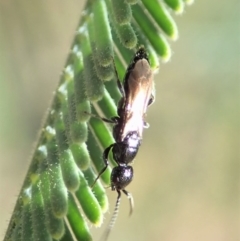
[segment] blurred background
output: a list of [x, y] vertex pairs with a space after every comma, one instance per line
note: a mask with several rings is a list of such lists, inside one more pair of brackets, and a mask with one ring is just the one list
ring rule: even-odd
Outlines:
[[[156, 87], [156, 103], [149, 108], [147, 119], [151, 127], [144, 132], [143, 144], [134, 164], [135, 179], [128, 189], [134, 196], [135, 208], [132, 218], [128, 218], [129, 206], [128, 200], [123, 196], [118, 220], [109, 240], [120, 241], [124, 240], [185, 241], [197, 240], [212, 241], [240, 241], [240, 151], [240, 28], [239, 1], [198, 0], [191, 6], [186, 8], [184, 14], [174, 17], [179, 28], [180, 37], [178, 41], [171, 43], [173, 54], [171, 61], [160, 66], [159, 74], [155, 77]], [[4, 237], [7, 226], [30, 161], [30, 156], [44, 117], [51, 100], [69, 51], [80, 16], [84, 1], [76, 0], [69, 1], [57, 0], [43, 2], [39, 1], [31, 1], [1, 0], [0, 6], [0, 161], [0, 240]], [[106, 215], [106, 225], [116, 202], [116, 193], [109, 191], [111, 210]], [[93, 228], [96, 237], [103, 233], [104, 227]]]

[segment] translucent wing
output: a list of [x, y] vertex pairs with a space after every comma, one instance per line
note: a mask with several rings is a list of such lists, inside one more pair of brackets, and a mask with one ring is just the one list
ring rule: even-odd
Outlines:
[[124, 129], [123, 136], [130, 131], [138, 131], [139, 134], [142, 135], [143, 124], [143, 120], [153, 92], [154, 92], [154, 88], [151, 67], [146, 59], [141, 59], [136, 62], [134, 66], [130, 71], [127, 79], [125, 79], [124, 87], [125, 89], [126, 99], [124, 107], [125, 111], [125, 122], [124, 120], [125, 125]]

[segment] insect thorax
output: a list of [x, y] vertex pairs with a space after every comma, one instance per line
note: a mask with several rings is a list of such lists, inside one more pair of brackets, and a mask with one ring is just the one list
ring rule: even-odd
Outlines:
[[119, 165], [123, 164], [127, 164], [131, 162], [135, 157], [138, 151], [139, 147], [141, 143], [141, 139], [138, 135], [138, 133], [134, 131], [135, 132], [129, 132], [127, 136], [120, 142], [115, 142], [117, 143], [113, 146], [112, 153], [113, 151], [113, 156], [115, 160]]

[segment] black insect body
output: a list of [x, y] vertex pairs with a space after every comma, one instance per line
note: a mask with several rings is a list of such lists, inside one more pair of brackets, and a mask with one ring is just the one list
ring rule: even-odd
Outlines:
[[117, 77], [117, 83], [122, 96], [121, 100], [119, 102], [117, 111], [118, 115], [110, 120], [104, 118], [100, 118], [106, 122], [115, 124], [113, 128], [113, 135], [116, 142], [112, 144], [104, 150], [103, 157], [105, 166], [99, 174], [93, 185], [103, 173], [109, 165], [108, 156], [111, 149], [112, 149], [113, 157], [118, 165], [113, 168], [111, 175], [111, 186], [112, 190], [116, 190], [118, 194], [117, 200], [113, 216], [105, 236], [106, 239], [113, 226], [117, 216], [121, 195], [121, 191], [126, 194], [130, 201], [130, 208], [131, 206], [130, 214], [132, 213], [133, 207], [133, 199], [130, 193], [125, 190], [125, 187], [133, 180], [133, 168], [129, 165], [135, 157], [141, 144], [143, 127], [147, 129], [148, 125], [144, 120], [148, 106], [154, 102], [154, 86], [151, 67], [150, 67], [148, 58], [144, 48], [142, 46], [136, 53], [131, 63], [128, 68], [122, 85]]

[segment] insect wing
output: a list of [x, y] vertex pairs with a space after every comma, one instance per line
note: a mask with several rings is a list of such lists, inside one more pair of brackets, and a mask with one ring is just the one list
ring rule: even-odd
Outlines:
[[153, 89], [154, 88], [151, 67], [146, 59], [141, 59], [136, 62], [134, 66], [130, 71], [124, 85], [125, 89], [126, 97], [124, 109], [124, 126], [122, 129], [121, 137], [125, 137], [129, 132], [136, 131], [139, 137], [141, 138], [143, 129], [145, 124], [143, 119], [147, 110], [149, 104], [152, 97]]
[[149, 101], [152, 96], [152, 94], [154, 91], [153, 79], [152, 75], [152, 71], [148, 62], [146, 59], [142, 59], [137, 61], [134, 67], [128, 77], [127, 81], [128, 89], [126, 99], [126, 111], [127, 111], [133, 115], [139, 116], [139, 118], [143, 118], [149, 104]]

